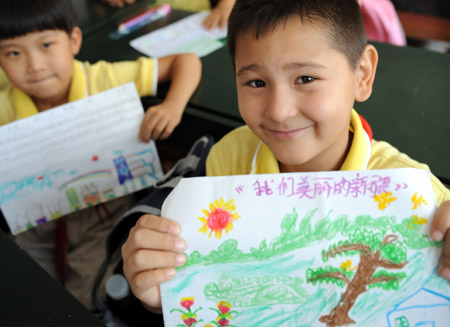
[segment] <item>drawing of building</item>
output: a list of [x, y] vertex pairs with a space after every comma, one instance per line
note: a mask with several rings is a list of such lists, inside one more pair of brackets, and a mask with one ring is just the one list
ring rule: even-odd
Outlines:
[[387, 313], [388, 327], [450, 327], [450, 298], [437, 292], [423, 288], [422, 288], [417, 291], [394, 306], [394, 309]]
[[112, 199], [116, 198], [116, 196], [115, 192], [113, 188], [109, 188], [109, 189], [103, 191], [103, 198], [108, 200], [112, 200]]
[[79, 210], [82, 208], [80, 200], [78, 196], [78, 194], [75, 188], [71, 187], [73, 188], [70, 188], [65, 191], [67, 199], [72, 210], [75, 211]]
[[126, 160], [124, 156], [119, 156], [113, 160], [118, 176], [119, 181], [120, 185], [122, 185], [128, 180], [133, 180], [133, 177], [129, 168]]
[[102, 198], [100, 193], [97, 187], [93, 184], [92, 185], [92, 190], [90, 189], [88, 185], [86, 185], [84, 190], [82, 190], [83, 194], [82, 195], [84, 203], [89, 207], [94, 206], [102, 202]]

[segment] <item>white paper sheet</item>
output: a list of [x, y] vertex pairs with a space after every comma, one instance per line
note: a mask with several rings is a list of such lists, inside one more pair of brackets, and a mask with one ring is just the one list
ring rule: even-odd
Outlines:
[[443, 245], [428, 238], [430, 226], [436, 206], [428, 172], [414, 169], [382, 170], [191, 178], [182, 180], [163, 204], [162, 216], [179, 221], [182, 227], [182, 236], [186, 241], [187, 264], [177, 271], [175, 279], [161, 285], [165, 326], [257, 326], [261, 327], [286, 326], [365, 326], [369, 327], [402, 326], [450, 326], [450, 284], [435, 273]]
[[17, 234], [44, 222], [61, 217], [63, 215], [101, 203], [147, 187], [159, 180], [162, 176], [162, 169], [154, 142], [146, 143], [138, 142], [138, 131], [144, 115], [144, 110], [133, 82], [84, 99], [66, 104], [27, 118], [0, 127], [0, 207], [13, 234]]
[[203, 21], [209, 13], [209, 11], [204, 11], [193, 14], [170, 25], [147, 34], [133, 40], [129, 43], [132, 47], [150, 57], [162, 57], [168, 55], [187, 52], [196, 53], [199, 57], [203, 57], [224, 46], [226, 42], [222, 39], [225, 38], [227, 33], [227, 29], [221, 29], [218, 27], [211, 31], [205, 29], [202, 25]]

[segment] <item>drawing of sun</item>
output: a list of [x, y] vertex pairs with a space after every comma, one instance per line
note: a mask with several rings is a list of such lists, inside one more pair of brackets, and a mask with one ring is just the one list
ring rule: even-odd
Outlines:
[[224, 202], [223, 197], [209, 204], [209, 211], [204, 209], [202, 211], [205, 217], [202, 216], [198, 218], [203, 224], [199, 231], [205, 235], [209, 229], [209, 238], [214, 231], [215, 238], [221, 238], [223, 230], [226, 233], [233, 228], [233, 221], [239, 219], [240, 217], [236, 211], [235, 213], [236, 207], [233, 199], [229, 200], [231, 201]]

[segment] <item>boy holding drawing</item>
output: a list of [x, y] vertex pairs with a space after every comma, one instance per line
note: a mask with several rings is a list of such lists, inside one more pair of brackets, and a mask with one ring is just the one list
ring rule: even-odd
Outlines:
[[[354, 101], [366, 101], [371, 94], [378, 59], [377, 50], [368, 44], [357, 0], [238, 0], [229, 18], [228, 45], [235, 69], [240, 113], [247, 125], [232, 131], [212, 148], [207, 160], [207, 176], [217, 176], [293, 172], [380, 169], [408, 167], [428, 169], [426, 165], [416, 162], [387, 143], [373, 140], [369, 125], [353, 109]], [[156, 311], [161, 307], [159, 284], [171, 279], [175, 274], [175, 267], [181, 267], [186, 260], [183, 254], [184, 240], [179, 237], [180, 227], [176, 222], [151, 215], [143, 215], [132, 230], [122, 249], [125, 274], [135, 295], [150, 309]], [[442, 241], [450, 228], [450, 191], [433, 175], [431, 181], [439, 208], [433, 220], [431, 235], [434, 240]], [[442, 277], [450, 280], [450, 241], [447, 236], [438, 270]]]
[[[82, 44], [82, 32], [76, 25], [76, 14], [70, 0], [9, 0], [2, 2], [2, 9], [0, 15], [0, 64], [11, 84], [0, 90], [0, 125], [24, 118], [66, 103], [80, 99], [129, 82], [134, 81], [140, 96], [156, 94], [157, 83], [170, 80], [171, 84], [165, 100], [161, 104], [148, 108], [136, 136], [142, 141], [168, 137], [179, 122], [187, 102], [197, 86], [201, 75], [201, 62], [194, 54], [180, 54], [157, 59], [142, 57], [135, 61], [114, 63], [100, 62], [94, 64], [82, 63], [74, 59]], [[60, 272], [65, 278], [65, 285], [87, 308], [91, 306], [90, 295], [94, 279], [104, 256], [105, 238], [115, 220], [134, 202], [131, 195], [71, 215], [39, 226], [17, 236], [15, 240], [21, 246], [50, 273], [57, 278]], [[64, 231], [66, 226], [61, 224], [67, 222], [67, 259], [65, 249], [54, 247], [56, 229]], [[55, 252], [63, 253], [59, 258], [63, 261], [57, 268], [53, 257]]]

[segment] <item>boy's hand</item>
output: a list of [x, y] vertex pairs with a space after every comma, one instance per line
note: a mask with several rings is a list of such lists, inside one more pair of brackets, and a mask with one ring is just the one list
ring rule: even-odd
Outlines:
[[148, 108], [146, 112], [139, 131], [139, 140], [143, 142], [147, 142], [151, 139], [164, 139], [170, 136], [175, 128], [180, 122], [184, 108], [180, 108], [176, 105], [167, 101], [166, 101], [159, 104]]
[[211, 30], [218, 26], [222, 29], [226, 27], [228, 20], [230, 14], [236, 0], [220, 0], [216, 7], [212, 9], [210, 13], [205, 19], [203, 23], [204, 28]]
[[445, 279], [450, 280], [450, 232], [449, 234], [450, 226], [450, 201], [444, 201], [437, 210], [432, 223], [431, 230], [431, 236], [433, 240], [437, 241], [441, 241], [445, 239], [444, 245], [438, 269], [439, 274]]
[[148, 214], [141, 217], [130, 231], [128, 238], [122, 247], [123, 270], [132, 291], [137, 298], [148, 308], [153, 311], [158, 311], [161, 307], [161, 295], [159, 285], [173, 278], [175, 274], [175, 267], [181, 267], [185, 262], [186, 258], [182, 252], [185, 247], [185, 243], [183, 239], [177, 236], [180, 231], [180, 227], [176, 222], [163, 218]]

